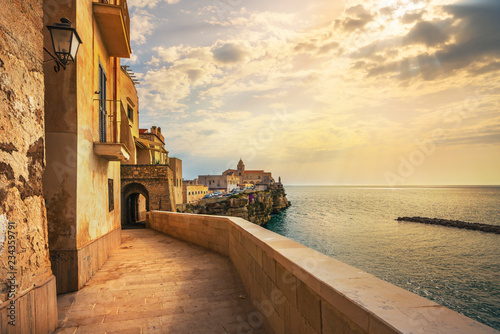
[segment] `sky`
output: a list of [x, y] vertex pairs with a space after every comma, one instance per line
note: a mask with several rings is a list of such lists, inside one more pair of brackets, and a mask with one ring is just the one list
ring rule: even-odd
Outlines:
[[202, 174], [218, 174], [229, 168], [235, 168], [239, 158], [243, 159], [247, 169], [263, 169], [281, 177], [284, 184], [341, 185], [500, 185], [500, 0], [369, 0], [359, 1], [313, 0], [252, 0], [128, 0], [131, 19], [132, 57], [121, 63], [131, 66], [141, 83], [138, 87], [141, 128], [161, 126], [169, 156], [183, 159], [183, 179], [192, 179]]

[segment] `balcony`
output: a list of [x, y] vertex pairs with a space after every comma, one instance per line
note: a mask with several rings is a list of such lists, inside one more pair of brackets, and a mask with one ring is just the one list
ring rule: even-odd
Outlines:
[[128, 118], [125, 113], [123, 103], [119, 100], [103, 100], [95, 99], [96, 107], [95, 111], [99, 116], [99, 141], [95, 141], [93, 145], [94, 153], [104, 159], [110, 161], [128, 161], [135, 153], [135, 144], [128, 123]]
[[108, 4], [108, 0], [101, 0], [98, 2], [93, 2], [93, 8], [94, 16], [99, 27], [103, 41], [111, 57], [130, 58], [131, 49], [130, 44], [130, 22], [127, 4], [126, 0], [121, 0], [119, 4]]
[[130, 153], [124, 144], [120, 143], [112, 143], [98, 142], [94, 142], [94, 153], [99, 156], [106, 160], [111, 161], [128, 161], [130, 158]]

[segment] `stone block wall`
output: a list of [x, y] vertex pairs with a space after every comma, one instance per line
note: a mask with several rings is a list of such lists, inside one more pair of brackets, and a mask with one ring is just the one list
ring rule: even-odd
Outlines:
[[217, 216], [200, 215], [190, 214], [178, 214], [172, 215], [164, 214], [160, 211], [150, 211], [147, 215], [146, 227], [156, 230], [182, 240], [187, 241], [218, 253], [229, 256], [229, 224], [227, 220]]
[[55, 280], [50, 267], [47, 230], [47, 218], [42, 191], [42, 175], [45, 167], [44, 116], [43, 37], [42, 2], [37, 0], [12, 0], [2, 2], [0, 13], [0, 333], [51, 333], [57, 325], [57, 314]]
[[262, 324], [268, 333], [452, 333], [499, 333], [493, 329], [440, 305], [381, 280], [371, 275], [240, 218], [186, 214], [153, 211], [148, 214], [148, 227], [230, 257], [256, 309], [238, 324], [238, 332], [248, 333]]
[[176, 209], [175, 197], [173, 183], [173, 170], [167, 165], [121, 165], [121, 182], [122, 190], [129, 184], [137, 183], [144, 186], [147, 189], [149, 198], [149, 209], [154, 210], [175, 211]]

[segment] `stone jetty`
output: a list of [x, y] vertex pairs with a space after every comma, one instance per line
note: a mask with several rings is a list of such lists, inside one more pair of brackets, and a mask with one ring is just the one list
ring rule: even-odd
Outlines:
[[399, 217], [395, 220], [399, 221], [416, 222], [426, 224], [439, 225], [443, 226], [461, 228], [465, 229], [476, 230], [484, 232], [500, 234], [500, 226], [496, 225], [492, 225], [486, 224], [465, 222], [456, 220], [451, 220], [435, 218], [419, 217]]

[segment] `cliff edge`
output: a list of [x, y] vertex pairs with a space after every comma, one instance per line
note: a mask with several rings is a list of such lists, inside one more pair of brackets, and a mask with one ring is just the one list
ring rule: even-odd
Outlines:
[[247, 220], [259, 225], [263, 225], [270, 221], [271, 214], [276, 214], [292, 205], [287, 199], [284, 189], [272, 189], [272, 190], [244, 193], [227, 197], [206, 199], [200, 200], [196, 203], [188, 204], [178, 209], [179, 212], [201, 214], [239, 217]]

